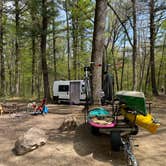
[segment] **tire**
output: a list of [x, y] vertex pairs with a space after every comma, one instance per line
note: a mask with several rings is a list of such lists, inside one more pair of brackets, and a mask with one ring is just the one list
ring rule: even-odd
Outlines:
[[91, 126], [91, 132], [93, 135], [97, 136], [101, 133], [99, 133], [99, 128], [98, 128]]
[[58, 104], [59, 102], [59, 97], [57, 96], [53, 96], [53, 100], [55, 104]]
[[120, 132], [118, 131], [114, 131], [110, 133], [110, 135], [111, 149], [114, 151], [120, 151], [120, 147], [123, 145], [121, 139]]

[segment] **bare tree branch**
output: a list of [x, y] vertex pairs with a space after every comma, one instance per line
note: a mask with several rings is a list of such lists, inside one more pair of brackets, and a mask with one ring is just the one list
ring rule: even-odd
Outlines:
[[162, 11], [166, 10], [166, 6], [161, 5], [161, 6], [158, 7], [154, 9], [154, 12]]
[[108, 1], [107, 4], [114, 13], [118, 19], [124, 29], [125, 32], [129, 42], [132, 47], [133, 47], [133, 44], [130, 37], [126, 27], [121, 19], [118, 14], [114, 9]]

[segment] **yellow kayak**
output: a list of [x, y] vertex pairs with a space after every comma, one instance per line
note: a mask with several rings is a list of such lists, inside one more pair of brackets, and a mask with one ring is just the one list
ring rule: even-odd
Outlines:
[[135, 115], [131, 113], [128, 113], [122, 106], [120, 109], [123, 116], [125, 117], [132, 122], [134, 122], [134, 119], [135, 121], [135, 123], [139, 126], [144, 128], [150, 132], [152, 133], [156, 133], [157, 130], [160, 125], [160, 124], [155, 122], [154, 119], [151, 114], [147, 114], [146, 116], [139, 114], [136, 116], [136, 120], [135, 117]]

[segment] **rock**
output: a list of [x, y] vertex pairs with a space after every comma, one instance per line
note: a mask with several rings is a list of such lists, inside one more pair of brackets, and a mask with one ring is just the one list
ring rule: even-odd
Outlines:
[[71, 131], [75, 130], [78, 125], [77, 124], [76, 118], [72, 116], [71, 116], [69, 117], [68, 117], [65, 119], [64, 120], [60, 127], [59, 128], [60, 131]]
[[24, 135], [19, 137], [18, 139], [15, 143], [15, 145], [14, 149], [13, 149], [16, 155], [22, 155], [35, 149], [45, 144], [47, 140], [47, 137], [44, 131], [40, 129], [33, 127], [35, 128], [31, 128], [25, 133], [24, 134]]

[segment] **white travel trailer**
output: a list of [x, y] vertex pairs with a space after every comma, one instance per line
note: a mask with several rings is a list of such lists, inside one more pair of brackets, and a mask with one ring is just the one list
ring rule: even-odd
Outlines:
[[69, 102], [75, 104], [79, 104], [85, 101], [85, 92], [84, 81], [82, 80], [69, 80], [63, 81], [59, 80], [61, 81], [54, 81], [53, 88], [53, 98], [56, 103], [63, 102]]

